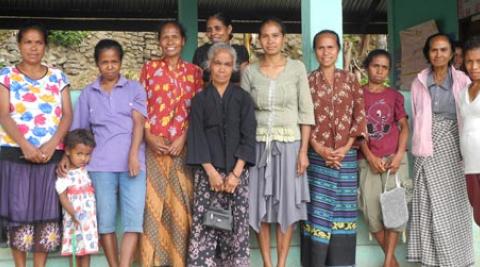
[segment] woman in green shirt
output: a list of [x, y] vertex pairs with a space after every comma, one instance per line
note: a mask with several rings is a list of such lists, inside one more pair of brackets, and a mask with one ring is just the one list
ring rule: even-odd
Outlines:
[[300, 220], [305, 220], [307, 216], [306, 204], [309, 200], [309, 194], [308, 183], [305, 170], [309, 164], [307, 153], [311, 125], [314, 125], [313, 105], [307, 79], [307, 74], [303, 63], [297, 60], [293, 60], [283, 55], [282, 51], [285, 35], [285, 27], [280, 20], [273, 18], [262, 21], [259, 31], [259, 40], [264, 51], [264, 55], [259, 62], [249, 65], [243, 74], [241, 82], [241, 87], [250, 93], [255, 103], [255, 111], [257, 122], [256, 141], [256, 166], [250, 168], [249, 202], [249, 219], [250, 225], [258, 234], [258, 239], [265, 267], [272, 266], [270, 251], [270, 225], [276, 224], [278, 267], [285, 266], [293, 230], [293, 225]]

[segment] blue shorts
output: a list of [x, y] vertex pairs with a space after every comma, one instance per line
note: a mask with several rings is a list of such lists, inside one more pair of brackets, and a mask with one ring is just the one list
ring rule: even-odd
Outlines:
[[132, 232], [143, 233], [143, 223], [145, 202], [146, 190], [146, 174], [142, 170], [136, 177], [130, 177], [128, 172], [89, 172], [95, 191], [97, 210], [98, 232], [101, 234], [114, 233], [116, 228], [116, 217], [118, 201], [120, 205], [121, 220], [124, 232]]

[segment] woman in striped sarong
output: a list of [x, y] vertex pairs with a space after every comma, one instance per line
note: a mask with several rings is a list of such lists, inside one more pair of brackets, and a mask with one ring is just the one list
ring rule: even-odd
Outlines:
[[335, 63], [340, 50], [339, 36], [333, 31], [326, 30], [318, 33], [314, 39], [314, 49], [320, 67], [309, 75], [309, 79], [315, 112], [315, 123], [310, 142], [312, 148], [309, 153], [310, 166], [307, 171], [310, 185], [311, 202], [308, 206], [308, 220], [302, 225], [301, 251], [302, 265], [306, 267], [341, 266], [353, 266], [355, 262], [356, 232], [357, 206], [357, 149], [352, 147], [356, 140], [363, 139], [366, 135], [366, 125], [363, 96], [363, 92], [353, 74], [335, 68]]
[[424, 55], [431, 66], [421, 71], [413, 82], [411, 90], [412, 94], [413, 120], [412, 153], [415, 157], [414, 170], [414, 186], [407, 258], [412, 262], [417, 262], [425, 266], [447, 266], [456, 267], [473, 266], [474, 262], [473, 252], [472, 219], [467, 194], [466, 182], [463, 174], [462, 159], [460, 152], [459, 137], [459, 116], [458, 107], [460, 95], [460, 91], [468, 85], [469, 79], [462, 71], [458, 71], [452, 67], [453, 49], [452, 41], [447, 35], [440, 33], [430, 36], [427, 40], [424, 47]]
[[202, 87], [202, 73], [200, 68], [181, 59], [180, 54], [185, 41], [185, 33], [181, 25], [176, 22], [168, 22], [160, 28], [159, 39], [163, 54], [163, 59], [149, 61], [143, 67], [140, 79], [147, 91], [148, 99], [148, 121], [145, 133], [148, 148], [146, 153], [147, 159], [147, 186], [144, 225], [144, 231], [140, 241], [140, 250], [142, 266], [185, 266], [191, 222], [191, 208], [193, 193], [192, 174], [185, 164], [185, 147], [187, 127], [191, 99]]

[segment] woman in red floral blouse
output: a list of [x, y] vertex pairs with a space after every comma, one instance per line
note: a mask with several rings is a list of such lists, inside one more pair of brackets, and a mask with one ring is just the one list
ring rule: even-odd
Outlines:
[[327, 29], [316, 34], [313, 46], [320, 67], [309, 75], [309, 80], [314, 106], [315, 122], [310, 141], [311, 149], [309, 153], [310, 166], [307, 171], [310, 185], [311, 199], [308, 210], [308, 219], [302, 227], [302, 263], [304, 267], [313, 266], [353, 266], [355, 262], [357, 199], [357, 149], [352, 147], [355, 141], [362, 139], [366, 136], [366, 124], [364, 107], [363, 92], [353, 74], [334, 68], [340, 50], [340, 41], [338, 35], [334, 32]]
[[144, 229], [140, 244], [141, 261], [144, 266], [186, 266], [185, 261], [191, 222], [191, 206], [193, 191], [191, 174], [185, 163], [185, 146], [191, 100], [202, 88], [202, 70], [198, 67], [181, 59], [181, 51], [186, 41], [184, 28], [177, 22], [167, 22], [161, 26], [159, 33], [159, 40], [163, 55], [162, 59], [148, 61], [143, 67], [140, 79], [147, 92], [147, 102], [148, 120], [145, 133], [147, 145], [147, 186]]

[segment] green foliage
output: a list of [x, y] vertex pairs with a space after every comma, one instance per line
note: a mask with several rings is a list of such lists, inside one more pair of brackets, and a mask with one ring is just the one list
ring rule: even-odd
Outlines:
[[127, 79], [134, 80], [139, 80], [140, 70], [136, 69], [124, 69], [123, 68], [122, 73]]
[[8, 38], [9, 38], [13, 35], [13, 31], [9, 30], [0, 30], [0, 40], [2, 43], [8, 40]]
[[51, 31], [49, 35], [49, 40], [54, 43], [61, 46], [68, 47], [76, 46], [82, 43], [83, 39], [87, 37], [88, 33], [84, 31]]
[[[361, 86], [368, 84], [368, 77], [367, 75], [363, 75], [362, 73], [362, 77], [360, 81], [360, 85], [363, 85]], [[389, 87], [390, 85], [390, 80], [388, 77], [387, 79], [384, 83], [383, 82], [384, 86]]]

